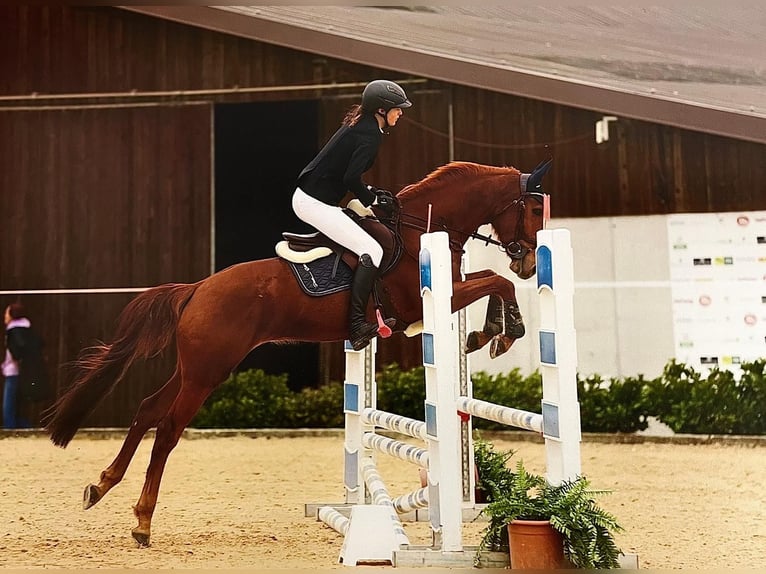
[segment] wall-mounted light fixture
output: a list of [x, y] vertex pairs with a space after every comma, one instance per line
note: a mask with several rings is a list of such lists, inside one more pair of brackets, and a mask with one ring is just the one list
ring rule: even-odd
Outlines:
[[618, 118], [615, 116], [604, 116], [601, 120], [597, 121], [595, 125], [595, 139], [597, 144], [608, 141], [609, 139], [609, 122], [616, 121]]

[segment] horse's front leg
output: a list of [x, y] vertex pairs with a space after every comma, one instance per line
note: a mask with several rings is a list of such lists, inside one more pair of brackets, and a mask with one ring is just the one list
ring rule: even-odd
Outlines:
[[485, 323], [481, 331], [473, 331], [467, 336], [465, 349], [467, 353], [478, 350], [491, 341], [490, 356], [494, 358], [508, 351], [515, 340], [522, 337], [525, 333], [523, 321], [515, 295], [515, 288], [512, 282], [490, 270], [483, 270], [467, 275], [465, 281], [453, 284], [453, 309], [460, 309], [488, 294], [489, 298]]
[[481, 331], [472, 331], [467, 336], [465, 344], [465, 352], [470, 353], [482, 348], [496, 336], [503, 332], [504, 320], [504, 308], [503, 301], [497, 294], [491, 294], [488, 300], [484, 325]]

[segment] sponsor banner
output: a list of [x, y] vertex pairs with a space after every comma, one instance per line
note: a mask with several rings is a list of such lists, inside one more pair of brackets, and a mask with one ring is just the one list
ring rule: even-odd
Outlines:
[[739, 363], [766, 357], [766, 211], [749, 212], [697, 214], [676, 214], [668, 216], [669, 257], [676, 359], [704, 373], [715, 366], [737, 372]]

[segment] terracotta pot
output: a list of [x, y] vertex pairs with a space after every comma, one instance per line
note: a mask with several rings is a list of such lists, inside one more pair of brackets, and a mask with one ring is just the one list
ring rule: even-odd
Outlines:
[[561, 568], [565, 566], [563, 547], [563, 540], [561, 534], [552, 527], [549, 521], [538, 521], [514, 520], [508, 527], [511, 569], [539, 569], [548, 570]]

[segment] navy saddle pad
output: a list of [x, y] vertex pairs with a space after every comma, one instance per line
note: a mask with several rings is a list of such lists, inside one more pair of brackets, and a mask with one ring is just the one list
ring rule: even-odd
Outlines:
[[350, 288], [353, 275], [353, 271], [342, 259], [338, 260], [337, 254], [332, 254], [308, 263], [298, 263], [288, 262], [303, 291], [312, 296], [322, 296], [345, 290]]

